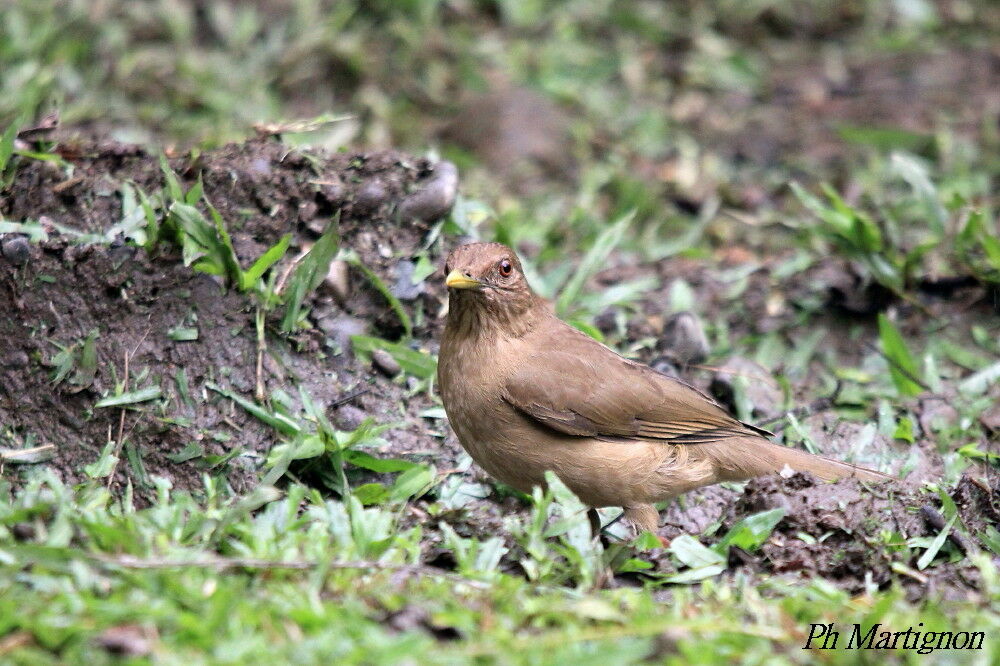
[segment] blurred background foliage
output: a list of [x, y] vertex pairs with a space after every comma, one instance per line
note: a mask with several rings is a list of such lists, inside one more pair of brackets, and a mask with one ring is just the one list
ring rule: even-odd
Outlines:
[[37, 0], [0, 6], [0, 122], [59, 109], [63, 124], [91, 134], [160, 145], [209, 147], [249, 136], [255, 123], [348, 114], [350, 119], [290, 140], [328, 147], [402, 148], [417, 153], [438, 152], [460, 164], [466, 195], [488, 202], [496, 214], [490, 233], [504, 240], [533, 245], [541, 260], [560, 250], [561, 240], [591, 240], [605, 222], [636, 209], [634, 246], [655, 258], [695, 245], [689, 236], [668, 243], [696, 221], [714, 217], [709, 240], [729, 241], [732, 234], [763, 234], [789, 196], [789, 180], [829, 181], [841, 192], [885, 191], [907, 187], [884, 177], [886, 152], [899, 149], [942, 166], [965, 201], [991, 205], [998, 160], [997, 36], [1000, 32], [1000, 10], [994, 2], [913, 0], [660, 2], [655, 0], [404, 0], [259, 0], [254, 2]]

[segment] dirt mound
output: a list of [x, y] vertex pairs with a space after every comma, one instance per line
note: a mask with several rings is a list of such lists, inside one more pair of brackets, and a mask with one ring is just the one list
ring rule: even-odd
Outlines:
[[[262, 370], [257, 370], [258, 345], [254, 304], [248, 295], [224, 289], [219, 278], [184, 267], [177, 249], [163, 246], [152, 254], [114, 237], [98, 243], [77, 244], [79, 232], [103, 234], [123, 219], [123, 201], [130, 186], [154, 194], [166, 185], [158, 157], [131, 145], [63, 142], [56, 149], [59, 161], [22, 160], [0, 206], [3, 219], [39, 222], [48, 239], [31, 243], [23, 236], [6, 234], [0, 267], [0, 367], [0, 448], [13, 449], [54, 444], [52, 465], [70, 482], [83, 478], [82, 466], [96, 462], [105, 441], [126, 442], [116, 481], [148, 489], [150, 475], [163, 475], [181, 488], [202, 488], [201, 473], [222, 474], [240, 490], [255, 481], [264, 454], [276, 441], [276, 433], [209, 387], [216, 386], [252, 400], [259, 373], [268, 390], [303, 388], [320, 405], [341, 405], [330, 416], [335, 422], [373, 416], [379, 422], [399, 421], [399, 412], [426, 408], [426, 401], [356, 360], [344, 346], [350, 334], [370, 334], [396, 340], [403, 329], [399, 316], [363, 271], [351, 268], [339, 299], [324, 291], [312, 300], [311, 327], [288, 336], [272, 335], [277, 314], [270, 317]], [[245, 268], [285, 234], [293, 233], [292, 248], [275, 270], [283, 271], [339, 211], [339, 243], [356, 251], [361, 263], [398, 294], [399, 303], [413, 322], [416, 340], [429, 340], [440, 308], [441, 292], [411, 280], [415, 256], [435, 263], [442, 250], [440, 240], [425, 247], [433, 222], [449, 211], [457, 181], [453, 167], [392, 152], [322, 155], [293, 150], [274, 141], [259, 140], [168, 161], [185, 190], [202, 178], [205, 195], [224, 219], [240, 262]], [[414, 435], [422, 420], [414, 414], [404, 426], [385, 436], [403, 451], [413, 450], [427, 435]], [[148, 398], [127, 407], [98, 407], [100, 399], [123, 392], [145, 391]], [[347, 404], [338, 402], [361, 389], [367, 391]]]

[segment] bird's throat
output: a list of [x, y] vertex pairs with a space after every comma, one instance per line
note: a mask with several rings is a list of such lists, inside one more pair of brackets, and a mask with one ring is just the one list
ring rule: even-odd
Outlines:
[[460, 292], [451, 296], [445, 334], [459, 344], [483, 344], [492, 339], [515, 339], [523, 337], [537, 325], [540, 316], [545, 316], [544, 304], [531, 293], [503, 294], [503, 298], [491, 298], [489, 294]]

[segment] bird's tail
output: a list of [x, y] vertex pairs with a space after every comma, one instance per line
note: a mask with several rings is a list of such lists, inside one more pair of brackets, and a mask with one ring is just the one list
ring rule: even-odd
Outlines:
[[736, 481], [781, 472], [787, 467], [795, 471], [809, 472], [821, 479], [831, 481], [843, 478], [853, 478], [874, 482], [895, 479], [891, 476], [866, 468], [780, 445], [759, 437], [746, 437], [719, 445], [707, 444], [705, 452], [712, 461], [720, 480]]

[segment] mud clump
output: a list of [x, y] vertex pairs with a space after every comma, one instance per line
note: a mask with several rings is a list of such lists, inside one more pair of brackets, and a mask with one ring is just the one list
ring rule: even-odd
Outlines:
[[[19, 161], [13, 182], [0, 199], [0, 214], [5, 220], [36, 222], [48, 236], [37, 243], [19, 234], [5, 234], [0, 242], [0, 448], [19, 449], [52, 443], [55, 454], [49, 465], [68, 482], [80, 481], [109, 440], [121, 446], [113, 487], [132, 482], [140, 498], [154, 475], [168, 478], [176, 488], [201, 489], [203, 474], [220, 475], [239, 492], [255, 484], [268, 451], [278, 440], [278, 435], [217, 390], [231, 391], [252, 401], [258, 384], [293, 395], [301, 387], [319, 405], [334, 405], [355, 393], [349, 404], [380, 423], [398, 421], [403, 411], [408, 425], [385, 434], [392, 455], [441, 447], [422, 431], [418, 412], [430, 403], [350, 354], [349, 337], [333, 340], [317, 322], [323, 317], [359, 322], [352, 331], [396, 340], [402, 330], [398, 315], [368, 277], [351, 269], [349, 293], [312, 295], [309, 327], [288, 336], [277, 334], [279, 311], [267, 321], [266, 351], [259, 366], [254, 299], [224, 286], [219, 278], [184, 267], [178, 250], [163, 244], [151, 254], [118, 238], [80, 245], [77, 234], [104, 234], [122, 220], [125, 194], [130, 186], [155, 196], [166, 186], [159, 157], [132, 145], [66, 141], [55, 148], [64, 165], [36, 160]], [[435, 263], [445, 248], [441, 239], [425, 250], [424, 243], [437, 218], [448, 213], [455, 189], [437, 182], [455, 168], [394, 152], [316, 154], [293, 150], [274, 141], [258, 140], [167, 161], [186, 190], [202, 181], [205, 195], [222, 216], [244, 269], [285, 234], [293, 234], [292, 248], [274, 270], [282, 271], [335, 219], [341, 247], [352, 249], [363, 265], [386, 284], [394, 284], [398, 265], [422, 254]], [[436, 332], [443, 290], [429, 283], [402, 305], [414, 322], [414, 345], [426, 345]], [[150, 398], [124, 406], [98, 407], [107, 396], [143, 390]], [[2, 474], [15, 480], [36, 466], [8, 464]], [[414, 216], [401, 215], [402, 203], [417, 201], [429, 182], [432, 190], [421, 205], [407, 204]]]

